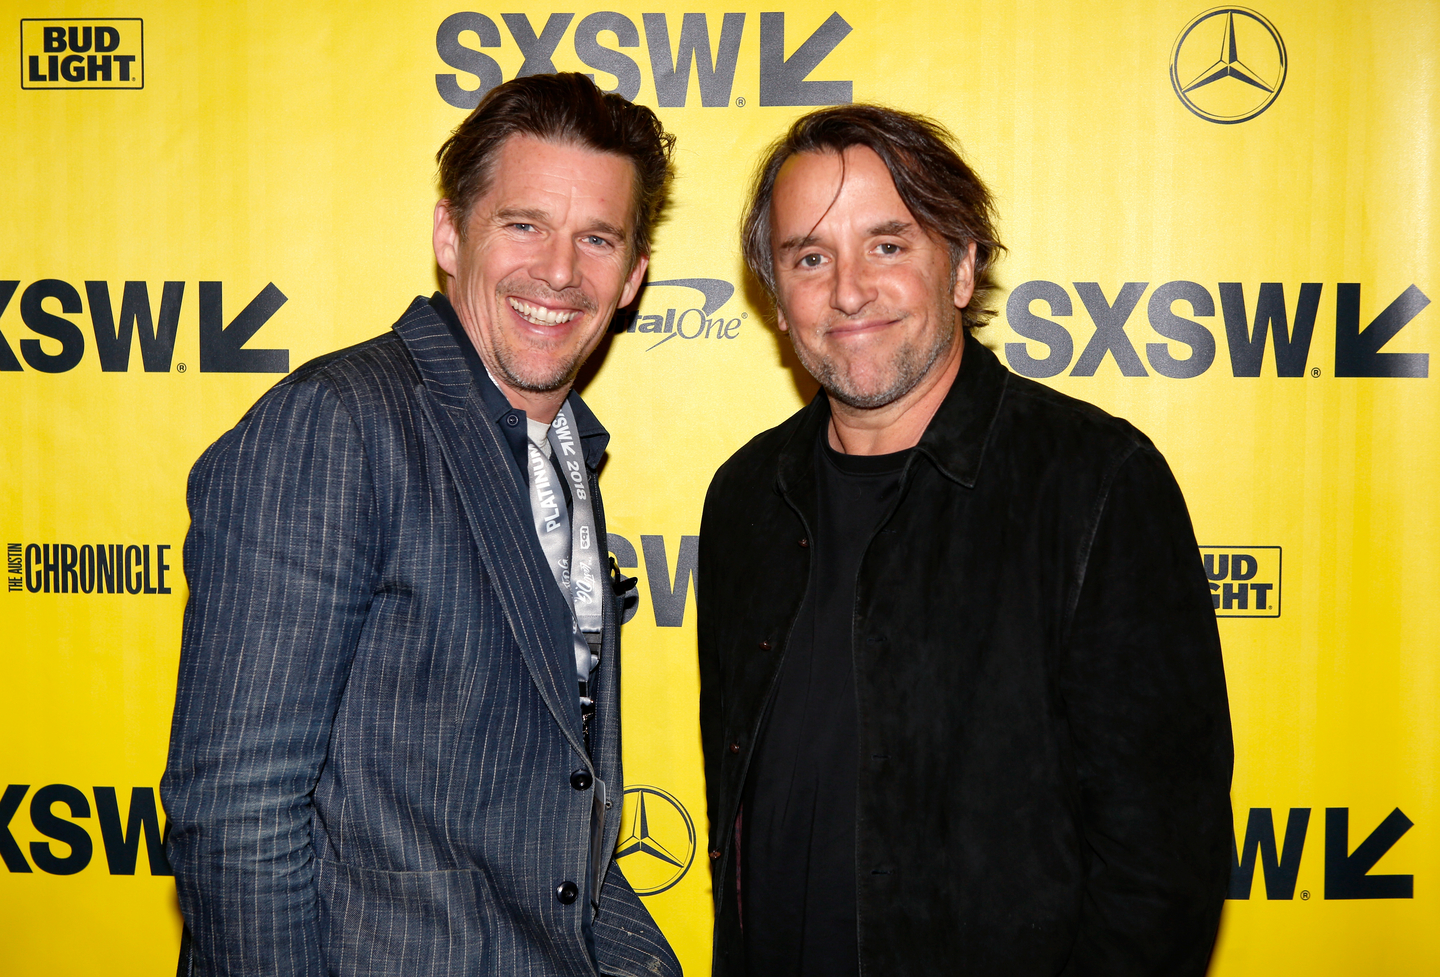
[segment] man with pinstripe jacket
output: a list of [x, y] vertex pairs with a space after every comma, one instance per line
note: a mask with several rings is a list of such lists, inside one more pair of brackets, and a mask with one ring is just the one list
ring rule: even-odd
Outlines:
[[387, 334], [308, 363], [271, 390], [195, 464], [187, 492], [193, 523], [185, 545], [188, 600], [170, 755], [161, 789], [172, 827], [168, 848], [188, 933], [181, 972], [294, 975], [562, 974], [679, 975], [671, 949], [613, 861], [621, 794], [617, 591], [604, 563], [605, 524], [594, 474], [608, 436], [571, 388], [578, 369], [599, 342], [617, 306], [635, 298], [648, 263], [649, 235], [670, 174], [671, 138], [652, 113], [575, 74], [521, 78], [492, 90], [442, 148], [433, 244], [447, 294], [416, 300]]

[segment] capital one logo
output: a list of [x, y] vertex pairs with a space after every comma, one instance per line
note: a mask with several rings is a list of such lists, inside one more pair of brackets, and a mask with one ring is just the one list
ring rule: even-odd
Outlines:
[[646, 353], [673, 340], [718, 342], [738, 338], [743, 321], [749, 317], [745, 311], [728, 318], [721, 312], [735, 292], [735, 285], [725, 280], [705, 278], [682, 278], [648, 282], [642, 292], [636, 310], [616, 318], [615, 332], [649, 334]]
[[732, 99], [744, 35], [759, 28], [758, 84], [755, 89], [761, 106], [814, 106], [849, 103], [853, 94], [851, 80], [820, 80], [809, 77], [853, 29], [837, 11], [815, 27], [811, 21], [790, 22], [788, 42], [786, 12], [761, 12], [757, 20], [743, 11], [709, 15], [703, 12], [626, 14], [614, 11], [592, 12], [575, 21], [575, 12], [559, 12], [533, 18], [524, 13], [500, 13], [509, 44], [494, 19], [477, 11], [459, 11], [444, 18], [436, 33], [436, 55], [455, 72], [435, 74], [436, 89], [442, 100], [459, 109], [474, 109], [486, 92], [506, 81], [502, 67], [485, 49], [518, 48], [523, 61], [513, 77], [556, 72], [556, 51], [571, 50], [600, 87], [634, 101], [641, 91], [643, 71], [648, 70], [658, 108], [680, 108], [689, 104], [693, 74], [702, 107], [745, 106], [744, 94]]

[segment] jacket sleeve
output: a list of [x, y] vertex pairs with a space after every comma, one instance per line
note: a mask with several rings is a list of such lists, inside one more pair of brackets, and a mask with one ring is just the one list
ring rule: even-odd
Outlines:
[[610, 977], [682, 977], [682, 969], [671, 947], [613, 858], [601, 888], [600, 907], [594, 922], [595, 948], [601, 974]]
[[1075, 951], [1066, 975], [1203, 975], [1214, 942], [1229, 869], [1232, 743], [1222, 658], [1214, 612], [1185, 503], [1164, 459], [1151, 447], [1139, 447], [1119, 467], [1100, 505], [1088, 557], [1082, 553], [1066, 657], [1061, 668], [1061, 691], [1075, 746], [1084, 840], [1089, 850], [1089, 874]]
[[327, 754], [331, 726], [374, 587], [373, 496], [369, 470], [354, 423], [325, 383], [291, 381], [274, 389], [235, 427], [206, 452], [191, 471], [187, 498], [193, 521], [183, 549], [189, 596], [185, 613], [175, 711], [162, 794], [171, 825], [168, 846], [196, 973], [321, 976], [327, 972], [319, 939], [312, 836], [312, 795]]

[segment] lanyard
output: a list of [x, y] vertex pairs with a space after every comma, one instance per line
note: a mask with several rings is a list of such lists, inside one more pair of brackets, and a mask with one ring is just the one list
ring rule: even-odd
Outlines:
[[573, 413], [568, 402], [563, 404], [547, 434], [559, 470], [569, 482], [574, 512], [568, 512], [563, 492], [554, 482], [553, 469], [533, 441], [528, 442], [530, 498], [537, 536], [561, 592], [571, 609], [573, 641], [578, 681], [584, 686], [598, 660], [603, 618], [601, 599], [602, 570], [596, 536], [593, 502], [589, 491], [587, 472], [577, 439]]
[[[587, 750], [589, 746], [589, 718], [594, 709], [593, 700], [587, 695], [590, 672], [598, 664], [603, 616], [600, 600], [601, 566], [597, 544], [594, 513], [583, 457], [575, 436], [575, 423], [569, 403], [564, 404], [549, 428], [548, 437], [557, 466], [569, 482], [574, 514], [568, 512], [563, 492], [554, 483], [552, 467], [534, 442], [527, 438], [531, 508], [539, 541], [562, 593], [571, 607], [572, 635]], [[593, 783], [591, 822], [590, 900], [598, 909], [600, 884], [610, 857], [603, 847], [606, 812], [606, 784], [596, 776]]]

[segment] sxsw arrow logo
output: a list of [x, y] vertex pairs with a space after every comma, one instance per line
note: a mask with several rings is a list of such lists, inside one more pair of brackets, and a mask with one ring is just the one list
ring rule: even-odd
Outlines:
[[1381, 348], [1420, 312], [1430, 304], [1430, 299], [1413, 283], [1374, 319], [1369, 326], [1361, 330], [1360, 298], [1361, 286], [1357, 283], [1337, 284], [1335, 370], [1336, 377], [1428, 377], [1428, 353], [1380, 352]]
[[[51, 277], [32, 282], [19, 293], [18, 317], [4, 318], [22, 282], [0, 279], [0, 372], [34, 371], [53, 374], [70, 372], [83, 360], [88, 343], [80, 324], [70, 317], [89, 313], [90, 331], [101, 372], [128, 372], [133, 364], [132, 349], [138, 345], [140, 364], [145, 372], [186, 372], [187, 364], [173, 362], [188, 282], [167, 280], [159, 289], [139, 280], [114, 283], [93, 280], [84, 282], [85, 303], [74, 283]], [[274, 283], [269, 283], [226, 325], [223, 282], [201, 280], [198, 285], [197, 309], [199, 370], [212, 373], [286, 373], [289, 369], [289, 350], [282, 348], [255, 348], [246, 346], [288, 300]], [[18, 336], [19, 357], [4, 333], [12, 328]], [[34, 336], [20, 332], [21, 325]]]
[[[1370, 875], [1370, 871], [1414, 824], [1396, 807], [1352, 852], [1349, 848], [1349, 808], [1326, 808], [1324, 858], [1324, 898], [1328, 900], [1359, 899], [1413, 898], [1413, 874]], [[1229, 899], [1249, 900], [1257, 864], [1262, 870], [1267, 900], [1293, 900], [1311, 812], [1311, 808], [1290, 808], [1282, 843], [1277, 845], [1272, 808], [1250, 808], [1243, 844], [1232, 835], [1231, 876], [1227, 895]], [[1310, 898], [1308, 890], [1301, 894], [1302, 900]]]
[[852, 81], [809, 81], [808, 76], [853, 29], [837, 12], [831, 14], [823, 24], [786, 59], [784, 55], [785, 41], [785, 12], [766, 12], [761, 14], [760, 106], [818, 106], [849, 103], [852, 98]]
[[[1432, 301], [1415, 283], [1408, 286], [1364, 326], [1361, 283], [1303, 282], [1296, 288], [1281, 282], [1217, 282], [1214, 287], [1188, 280], [1170, 280], [1150, 289], [1151, 282], [1073, 282], [1073, 293], [1062, 282], [1036, 279], [1016, 286], [1007, 299], [1005, 315], [1011, 329], [1026, 341], [1003, 344], [1009, 368], [1029, 378], [1044, 379], [1069, 371], [1070, 376], [1094, 377], [1102, 368], [1129, 377], [1148, 377], [1152, 372], [1173, 379], [1191, 379], [1207, 372], [1219, 360], [1222, 337], [1228, 348], [1230, 372], [1235, 377], [1260, 377], [1270, 344], [1276, 377], [1321, 377], [1322, 369], [1309, 361], [1323, 300], [1334, 287], [1334, 376], [1341, 378], [1428, 378], [1429, 353], [1384, 350]], [[1083, 311], [1089, 320], [1088, 326], [1066, 324]]]
[[[486, 92], [507, 80], [504, 68], [485, 49], [517, 49], [522, 61], [513, 78], [557, 71], [556, 52], [571, 52], [602, 88], [634, 101], [639, 97], [646, 67], [660, 108], [684, 108], [691, 95], [693, 73], [702, 108], [744, 107], [747, 97], [732, 98], [745, 31], [755, 32], [754, 17], [742, 11], [626, 14], [615, 10], [595, 11], [578, 17], [574, 11], [543, 14], [501, 13], [498, 22], [477, 10], [460, 10], [445, 17], [436, 31], [435, 49], [440, 61], [455, 71], [435, 74], [436, 91], [445, 102], [459, 109], [474, 109]], [[758, 93], [760, 106], [816, 106], [848, 103], [852, 100], [853, 81], [810, 79], [853, 29], [836, 11], [805, 36], [813, 21], [791, 16], [788, 37], [802, 39], [787, 58], [787, 12], [759, 13]], [[749, 66], [742, 85], [753, 84]]]
[[1326, 808], [1325, 882], [1325, 899], [1342, 899], [1413, 898], [1413, 875], [1369, 875], [1369, 871], [1414, 824], [1397, 807], [1348, 855], [1349, 808]]
[[245, 349], [245, 345], [288, 299], [273, 283], [269, 283], [235, 317], [229, 326], [225, 326], [222, 308], [222, 283], [201, 281], [199, 285], [199, 316], [200, 368], [202, 372], [259, 373], [288, 373], [288, 351], [276, 349]]

